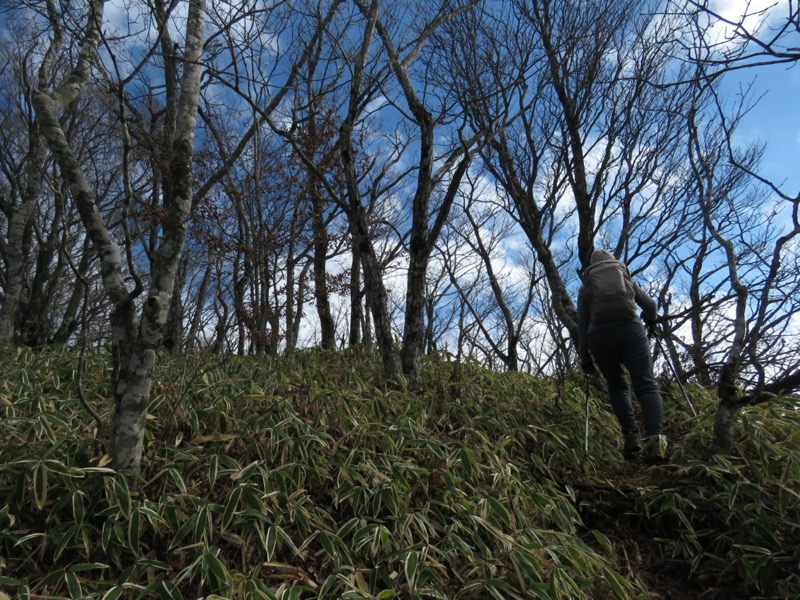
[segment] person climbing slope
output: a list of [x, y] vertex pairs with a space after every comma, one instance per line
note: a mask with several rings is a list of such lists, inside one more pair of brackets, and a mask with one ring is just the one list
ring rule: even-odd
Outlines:
[[[644, 449], [644, 459], [650, 462], [659, 462], [665, 459], [666, 438], [663, 434], [663, 404], [653, 373], [653, 365], [645, 327], [637, 315], [637, 306], [642, 309], [645, 322], [651, 327], [657, 317], [656, 303], [631, 278], [626, 266], [607, 250], [597, 249], [592, 253], [589, 265], [584, 271], [578, 298], [579, 354], [582, 368], [587, 376], [596, 373], [595, 362], [608, 384], [611, 405], [620, 425], [624, 439], [624, 453], [629, 459]], [[645, 432], [644, 444], [634, 415], [626, 369], [641, 407]]]

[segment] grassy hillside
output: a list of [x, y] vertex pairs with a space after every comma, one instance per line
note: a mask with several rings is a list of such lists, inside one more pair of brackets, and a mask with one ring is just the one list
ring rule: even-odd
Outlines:
[[[76, 383], [77, 357], [70, 352], [5, 350], [0, 361], [0, 598], [366, 598], [800, 598], [800, 415], [781, 399], [743, 415], [735, 456], [704, 459], [714, 404], [704, 390], [690, 390], [702, 418], [692, 420], [680, 395], [664, 390], [672, 454], [670, 464], [654, 466], [622, 461], [614, 417], [604, 409], [602, 389], [592, 391], [590, 453], [583, 453], [584, 394], [581, 379], [559, 383], [519, 374], [495, 374], [475, 365], [432, 360], [425, 365], [423, 391], [412, 395], [375, 387], [380, 363], [368, 353], [301, 353], [290, 359], [193, 357], [162, 358], [152, 405], [141, 481], [129, 481], [107, 469], [103, 451], [105, 434], [81, 404]], [[108, 356], [91, 356], [81, 385], [84, 397], [109, 424]]]

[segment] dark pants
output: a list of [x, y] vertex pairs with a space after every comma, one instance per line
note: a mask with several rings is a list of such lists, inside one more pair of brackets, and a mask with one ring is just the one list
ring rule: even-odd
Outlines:
[[628, 371], [637, 398], [641, 406], [646, 436], [662, 434], [663, 405], [654, 376], [649, 344], [643, 325], [637, 321], [631, 321], [591, 326], [587, 340], [590, 352], [608, 384], [611, 405], [624, 433], [629, 433], [638, 430], [630, 398], [630, 387], [624, 368]]

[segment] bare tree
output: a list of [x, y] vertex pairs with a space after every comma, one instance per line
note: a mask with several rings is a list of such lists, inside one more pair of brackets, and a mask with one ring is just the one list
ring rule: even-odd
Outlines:
[[[320, 327], [320, 344], [322, 348], [331, 349], [335, 348], [336, 326], [331, 306], [328, 266], [331, 248], [331, 225], [341, 213], [341, 208], [336, 199], [342, 197], [343, 180], [336, 142], [338, 136], [335, 108], [329, 104], [329, 97], [333, 94], [342, 77], [340, 65], [332, 74], [327, 69], [331, 64], [323, 64], [325, 48], [325, 38], [319, 37], [295, 97], [292, 122], [293, 136], [301, 158], [299, 162], [304, 170], [303, 190], [311, 207], [311, 217], [313, 244], [313, 291]], [[332, 190], [338, 195], [332, 199], [329, 195]], [[329, 187], [324, 186], [323, 179], [329, 181]], [[356, 294], [360, 291], [355, 284]], [[360, 307], [360, 301], [354, 304]]]
[[[75, 209], [65, 200], [66, 186], [57, 182], [52, 161], [47, 156], [32, 103], [32, 97], [36, 84], [36, 41], [31, 24], [20, 18], [0, 46], [4, 66], [0, 71], [0, 169], [0, 223], [4, 224], [0, 244], [0, 287], [3, 291], [3, 301], [0, 310], [0, 343], [18, 343], [34, 346], [67, 341], [78, 329], [77, 316], [83, 302], [83, 278], [89, 278], [94, 263], [85, 257], [81, 231], [77, 226]], [[108, 121], [107, 105], [79, 101], [74, 103], [63, 116], [65, 130], [71, 141], [80, 146], [91, 144], [113, 153], [113, 144], [104, 132]], [[83, 151], [79, 158], [86, 168], [109, 172], [105, 180], [113, 178], [114, 166]], [[96, 308], [102, 313], [104, 303], [95, 301]]]
[[[216, 163], [197, 193], [201, 198], [218, 187], [220, 193], [233, 199], [238, 213], [226, 232], [236, 239], [232, 291], [239, 352], [245, 352], [246, 328], [265, 339], [266, 318], [269, 322], [269, 351], [276, 351], [278, 340], [290, 351], [297, 344], [310, 269], [315, 268], [314, 294], [327, 343], [332, 345], [333, 333], [329, 309], [324, 308], [327, 297], [325, 269], [329, 244], [326, 227], [335, 214], [324, 215], [324, 196], [330, 191], [319, 182], [331, 173], [330, 123], [325, 120], [324, 94], [313, 91], [313, 75], [325, 34], [340, 10], [343, 0], [334, 0], [330, 3], [284, 4], [271, 8], [256, 2], [243, 3], [231, 11], [220, 6], [212, 21], [251, 23], [250, 27], [227, 27], [221, 24], [209, 44], [210, 78], [231, 90], [221, 107], [211, 94], [205, 104], [204, 123], [213, 138]], [[266, 230], [258, 232], [275, 199], [276, 215], [291, 204], [293, 212], [283, 212], [284, 222], [274, 220], [266, 228], [285, 226], [279, 233], [283, 241], [276, 246], [274, 237], [268, 241], [274, 250], [269, 268], [264, 260], [252, 263], [253, 253], [264, 246]], [[310, 153], [319, 172], [309, 169], [303, 176], [280, 137], [291, 139]], [[243, 211], [241, 192], [231, 178], [231, 171], [240, 160], [246, 165], [235, 174], [240, 183], [247, 180], [248, 208]], [[286, 46], [270, 47], [276, 31], [289, 31]], [[263, 277], [268, 271], [273, 290], [268, 304]], [[245, 305], [255, 300], [260, 315], [248, 315]], [[277, 153], [271, 159], [264, 154], [267, 139]], [[232, 124], [232, 105], [242, 117], [240, 125]], [[268, 183], [259, 174], [270, 159], [266, 174], [272, 174]], [[310, 230], [316, 227], [314, 247], [309, 246]], [[259, 289], [257, 299], [248, 296], [255, 286]], [[313, 114], [300, 114], [299, 121], [291, 117], [309, 109]], [[257, 178], [262, 188], [252, 196]], [[279, 192], [277, 181], [282, 177], [286, 178]], [[318, 133], [323, 133], [329, 138], [321, 143]], [[279, 286], [274, 285], [281, 276], [286, 280]], [[279, 331], [279, 321], [283, 320], [286, 327]], [[268, 126], [273, 130], [269, 135], [262, 130]], [[315, 262], [308, 262], [311, 251]], [[266, 162], [252, 165], [255, 159]], [[285, 253], [277, 254], [279, 245]], [[302, 88], [309, 94], [303, 98]]]
[[[711, 386], [719, 357], [714, 354], [720, 343], [726, 303], [730, 301], [730, 295], [725, 292], [724, 264], [716, 259], [708, 232], [702, 222], [699, 211], [694, 211], [694, 217], [685, 221], [685, 227], [690, 233], [681, 245], [668, 249], [662, 260], [661, 276], [654, 279], [651, 285], [661, 313], [660, 334], [670, 361], [675, 366], [681, 381], [693, 380], [707, 386]], [[680, 334], [687, 330], [691, 332], [687, 340]], [[687, 181], [687, 189], [692, 185]]]
[[[96, 195], [65, 136], [58, 114], [79, 96], [89, 78], [96, 57], [103, 17], [104, 1], [96, 0], [89, 4], [79, 50], [74, 66], [59, 84], [50, 89], [38, 88], [33, 99], [43, 135], [58, 164], [101, 262], [104, 286], [112, 305], [113, 342], [115, 349], [115, 378], [114, 382], [115, 412], [109, 443], [109, 450], [115, 469], [138, 471], [140, 467], [146, 412], [155, 363], [183, 246], [192, 200], [192, 156], [197, 106], [199, 97], [205, 8], [203, 0], [192, 0], [187, 19], [183, 71], [181, 76], [170, 177], [174, 190], [167, 205], [147, 298], [143, 304], [141, 320], [137, 314], [134, 300], [141, 290], [138, 286], [133, 290], [128, 289], [122, 273], [122, 253], [99, 209]], [[54, 3], [47, 2], [48, 14], [53, 37], [40, 69], [43, 74], [49, 71], [58, 48], [64, 41], [61, 17]]]
[[[477, 173], [466, 177], [468, 184], [459, 196], [457, 203], [457, 218], [450, 225], [456, 246], [473, 261], [480, 264], [479, 268], [463, 269], [460, 274], [451, 268], [451, 280], [475, 321], [477, 329], [483, 337], [483, 345], [491, 349], [507, 370], [516, 371], [520, 369], [520, 340], [525, 329], [531, 325], [528, 318], [535, 295], [534, 289], [543, 283], [527, 269], [528, 264], [513, 256], [519, 234], [517, 224], [509, 215], [502, 198], [497, 198], [492, 189], [487, 190], [488, 182]], [[474, 289], [474, 294], [467, 293], [467, 289]], [[515, 251], [525, 253], [524, 248]]]
[[[759, 147], [736, 147], [732, 140], [741, 113], [728, 114], [713, 82], [703, 77], [697, 79], [696, 97], [688, 116], [690, 131], [689, 157], [694, 177], [697, 204], [709, 242], [715, 245], [725, 269], [723, 273], [727, 297], [724, 304], [723, 337], [712, 349], [721, 357], [716, 378], [718, 402], [714, 431], [713, 451], [728, 452], [731, 448], [735, 416], [742, 407], [768, 401], [776, 395], [787, 394], [800, 389], [800, 337], [792, 320], [800, 305], [800, 280], [798, 266], [798, 250], [800, 246], [800, 196], [788, 195], [758, 174]], [[737, 193], [728, 183], [737, 180], [744, 193]]]
[[[701, 33], [700, 43], [687, 42], [685, 48], [688, 61], [695, 63], [702, 63], [704, 67], [702, 77], [706, 79], [714, 79], [732, 71], [759, 68], [772, 65], [792, 65], [800, 61], [800, 5], [794, 0], [762, 7], [754, 7], [752, 2], [745, 2], [734, 15], [728, 16], [713, 8], [710, 0], [673, 1], [671, 10], [695, 25], [696, 31]], [[688, 39], [698, 41], [698, 37]]]
[[[360, 296], [359, 275], [364, 274], [364, 290], [387, 380], [396, 382], [403, 378], [413, 385], [417, 375], [424, 334], [425, 275], [430, 255], [468, 161], [464, 150], [470, 144], [453, 135], [451, 144], [438, 155], [433, 132], [450, 118], [451, 103], [431, 94], [425, 65], [416, 72], [417, 59], [430, 36], [443, 22], [474, 4], [468, 2], [457, 8], [438, 4], [432, 7], [400, 4], [388, 5], [374, 2], [356, 2], [357, 12], [330, 34], [332, 41], [328, 64], [347, 63], [345, 69], [328, 66], [319, 70], [328, 73], [349, 74], [340, 122], [338, 143], [343, 167], [344, 196], [328, 182], [298, 138], [294, 137], [293, 144], [309, 168], [318, 170], [318, 180], [326, 185], [329, 197], [338, 202], [348, 217], [353, 244], [351, 343], [358, 339]], [[399, 357], [395, 346], [389, 294], [384, 280], [386, 266], [401, 248], [398, 243], [407, 241], [408, 268], [405, 299], [404, 341]], [[407, 226], [380, 217], [399, 201], [401, 216], [410, 215], [411, 224]], [[379, 112], [396, 121], [397, 134], [381, 130]], [[390, 239], [380, 231], [391, 233], [396, 241], [387, 244], [383, 253], [378, 249]], [[426, 105], [428, 94], [438, 112], [434, 115]], [[403, 11], [413, 11], [418, 18], [402, 18]], [[341, 31], [349, 25], [350, 37], [343, 37]], [[401, 160], [412, 166], [400, 170]], [[352, 33], [363, 26], [363, 33]], [[395, 47], [396, 39], [404, 40]]]
[[552, 310], [573, 341], [577, 339], [577, 324], [570, 292], [576, 266], [584, 265], [594, 245], [601, 242], [628, 262], [640, 261], [633, 270], [642, 270], [680, 235], [681, 229], [664, 226], [683, 199], [669, 175], [682, 151], [680, 107], [687, 91], [676, 87], [663, 92], [658, 85], [670, 75], [670, 49], [677, 25], [653, 14], [651, 2], [613, 0], [593, 4], [539, 0], [521, 0], [486, 7], [482, 15], [467, 15], [449, 31], [454, 85], [475, 129], [493, 121], [499, 130], [480, 155], [492, 175], [513, 201], [515, 216], [534, 249], [550, 289]]
[[718, 375], [717, 390], [719, 401], [715, 426], [715, 449], [724, 452], [730, 451], [735, 415], [741, 407], [762, 402], [779, 393], [788, 393], [800, 387], [800, 358], [797, 353], [800, 345], [790, 341], [792, 336], [791, 319], [798, 309], [797, 297], [800, 292], [797, 255], [800, 236], [800, 221], [798, 217], [799, 198], [783, 200], [791, 203], [791, 214], [788, 224], [783, 224], [780, 210], [764, 211], [760, 202], [754, 206], [732, 204], [730, 196], [716, 193], [716, 180], [712, 161], [703, 151], [700, 138], [695, 128], [692, 158], [697, 175], [698, 197], [706, 229], [722, 250], [727, 270], [726, 280], [730, 286], [733, 317], [728, 326], [727, 350]]
[[[414, 39], [397, 48], [389, 29], [377, 13], [377, 2], [373, 2], [369, 10], [365, 2], [357, 2], [364, 15], [376, 14], [375, 25], [384, 48], [392, 71], [400, 86], [405, 104], [408, 108], [408, 118], [419, 130], [419, 155], [416, 176], [416, 184], [411, 205], [412, 222], [410, 227], [408, 253], [408, 270], [402, 356], [403, 373], [414, 386], [419, 373], [424, 333], [424, 304], [427, 267], [430, 256], [470, 160], [467, 150], [470, 144], [465, 140], [460, 141], [440, 159], [442, 164], [435, 169], [435, 150], [434, 135], [437, 125], [452, 118], [447, 101], [431, 94], [433, 103], [442, 105], [437, 116], [426, 106], [425, 98], [415, 86], [427, 79], [424, 75], [412, 80], [411, 71], [414, 60], [420, 53], [431, 35], [444, 23], [473, 8], [478, 2], [474, 0], [452, 8], [448, 6], [437, 7], [430, 18], [425, 16], [424, 5], [417, 5], [424, 24]], [[432, 206], [432, 197], [435, 187], [446, 175], [449, 179], [440, 201]]]
[[[351, 39], [343, 38], [343, 30], [356, 23], [352, 14], [342, 20], [343, 25], [328, 30], [328, 36], [332, 39], [330, 61], [345, 61], [350, 79], [341, 86], [348, 92], [338, 130], [337, 145], [341, 158], [341, 175], [343, 195], [327, 177], [308, 147], [303, 144], [303, 136], [296, 136], [293, 128], [283, 131], [317, 183], [324, 186], [330, 199], [337, 203], [347, 216], [352, 243], [350, 343], [356, 343], [369, 337], [363, 328], [367, 320], [360, 314], [361, 295], [360, 274], [364, 274], [364, 293], [375, 327], [376, 340], [383, 360], [384, 375], [388, 381], [397, 382], [400, 378], [400, 363], [393, 345], [392, 322], [389, 310], [388, 294], [383, 279], [385, 262], [381, 258], [373, 240], [375, 233], [372, 225], [377, 199], [383, 190], [391, 189], [393, 185], [384, 183], [384, 179], [398, 159], [399, 153], [393, 150], [382, 163], [371, 157], [356, 144], [360, 138], [370, 132], [362, 113], [367, 105], [376, 98], [386, 77], [386, 71], [369, 54], [374, 37], [377, 17], [378, 2], [374, 2], [369, 9], [364, 11], [364, 32]], [[315, 71], [321, 59], [319, 53], [311, 63]], [[344, 70], [333, 67], [337, 80]], [[274, 131], [282, 131], [279, 123], [272, 123]], [[361, 167], [365, 164], [368, 173], [360, 174]], [[367, 177], [370, 171], [375, 173], [371, 182]], [[329, 88], [338, 89], [338, 85], [328, 83]]]
[[438, 247], [429, 267], [425, 297], [425, 338], [424, 343], [426, 355], [439, 355], [450, 352], [450, 346], [455, 340], [452, 334], [455, 330], [458, 311], [456, 306], [459, 302], [457, 292], [448, 274], [448, 269], [443, 260], [443, 251]]
[[[37, 121], [29, 113], [27, 122], [15, 127], [13, 121], [24, 117], [25, 112], [10, 107], [11, 100], [19, 88], [14, 76], [11, 58], [6, 43], [2, 52], [6, 58], [2, 74], [4, 89], [13, 84], [13, 90], [4, 91], [2, 131], [15, 131], [17, 139], [27, 139], [27, 148], [16, 151], [14, 144], [4, 143], [0, 161], [5, 183], [0, 200], [0, 205], [6, 221], [6, 234], [0, 248], [5, 267], [3, 275], [3, 304], [0, 313], [0, 345], [14, 342], [18, 323], [19, 309], [24, 284], [26, 232], [29, 232], [44, 178], [44, 146], [39, 137]], [[21, 71], [25, 68], [24, 62]]]

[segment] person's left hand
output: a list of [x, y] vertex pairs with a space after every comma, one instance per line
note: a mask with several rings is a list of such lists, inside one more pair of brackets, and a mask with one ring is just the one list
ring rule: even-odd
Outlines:
[[588, 358], [581, 361], [581, 367], [583, 371], [587, 377], [598, 377], [599, 375], [598, 371], [592, 359]]

